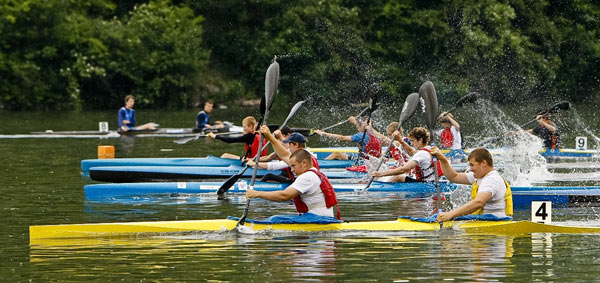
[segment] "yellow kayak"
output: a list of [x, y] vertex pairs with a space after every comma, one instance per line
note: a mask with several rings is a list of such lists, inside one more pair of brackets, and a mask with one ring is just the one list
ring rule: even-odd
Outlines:
[[[135, 236], [140, 234], [224, 231], [235, 229], [238, 221], [226, 219], [220, 220], [197, 220], [175, 221], [137, 222], [53, 225], [30, 226], [30, 243], [35, 244], [36, 240], [44, 239], [119, 236]], [[389, 221], [377, 221], [351, 222], [324, 224], [261, 224], [245, 223], [246, 226], [254, 230], [320, 231], [433, 231], [441, 229], [439, 223], [428, 223], [418, 222], [407, 219], [398, 219]], [[448, 221], [443, 223], [443, 228], [460, 230], [470, 233], [513, 235], [533, 233], [600, 233], [600, 227], [567, 226], [543, 224], [526, 221]]]

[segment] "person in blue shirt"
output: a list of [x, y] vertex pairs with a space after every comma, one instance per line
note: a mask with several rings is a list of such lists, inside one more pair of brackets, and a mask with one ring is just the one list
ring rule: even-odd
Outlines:
[[[352, 124], [356, 126], [358, 132], [353, 135], [342, 135], [325, 132], [321, 130], [316, 130], [315, 134], [326, 137], [341, 141], [348, 141], [357, 143], [360, 154], [359, 158], [364, 158], [368, 159], [369, 156], [380, 157], [382, 151], [380, 140], [372, 134], [370, 130], [368, 130], [366, 122], [360, 120], [353, 116], [350, 116], [348, 120], [350, 124]], [[351, 158], [347, 153], [341, 152], [334, 152], [325, 158], [327, 160], [347, 160]]]
[[224, 125], [221, 121], [217, 121], [214, 125], [209, 124], [210, 120], [209, 114], [211, 113], [214, 105], [215, 104], [211, 101], [206, 101], [204, 104], [203, 110], [198, 113], [196, 119], [196, 127], [195, 131], [197, 132], [200, 131], [204, 131], [208, 129], [219, 129], [224, 127]]
[[133, 107], [135, 103], [134, 95], [127, 95], [125, 98], [125, 106], [119, 109], [118, 116], [118, 122], [120, 130], [124, 132], [132, 130], [156, 130], [156, 127], [158, 127], [158, 124], [152, 123], [147, 123], [143, 125], [136, 127], [135, 115], [135, 111]]

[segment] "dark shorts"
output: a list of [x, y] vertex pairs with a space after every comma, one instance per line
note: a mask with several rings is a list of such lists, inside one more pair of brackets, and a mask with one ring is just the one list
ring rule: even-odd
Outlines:
[[411, 177], [407, 176], [405, 177], [405, 181], [403, 182], [408, 183], [418, 182], [417, 180]]

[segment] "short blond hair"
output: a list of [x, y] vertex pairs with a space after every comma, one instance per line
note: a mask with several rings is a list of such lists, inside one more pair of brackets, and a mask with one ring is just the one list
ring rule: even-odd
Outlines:
[[246, 125], [251, 126], [255, 126], [252, 128], [256, 128], [257, 123], [256, 119], [252, 116], [247, 116], [242, 121], [242, 125], [244, 126]]
[[393, 122], [391, 123], [387, 126], [387, 130], [386, 128], [388, 134], [392, 134], [394, 131], [398, 129], [399, 125], [399, 123], [397, 122]]

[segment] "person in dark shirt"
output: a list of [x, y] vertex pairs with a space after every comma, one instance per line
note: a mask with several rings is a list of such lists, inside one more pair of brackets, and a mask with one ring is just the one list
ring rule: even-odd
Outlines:
[[158, 127], [158, 124], [152, 123], [147, 123], [143, 125], [136, 127], [135, 115], [135, 111], [133, 107], [135, 103], [135, 99], [133, 95], [127, 95], [124, 100], [125, 100], [125, 106], [119, 109], [118, 116], [118, 122], [120, 131], [124, 132], [132, 130], [156, 130], [156, 127]]
[[531, 133], [540, 137], [543, 141], [544, 148], [551, 149], [557, 149], [561, 146], [560, 137], [560, 133], [555, 123], [551, 121], [548, 115], [540, 111], [536, 115], [536, 119], [540, 125], [533, 129], [525, 130], [530, 133]]
[[203, 106], [203, 110], [198, 113], [196, 119], [196, 127], [195, 131], [204, 131], [208, 129], [216, 129], [223, 128], [224, 124], [220, 121], [218, 121], [213, 125], [210, 124], [210, 119], [209, 115], [212, 111], [215, 104], [211, 101], [206, 101]]

